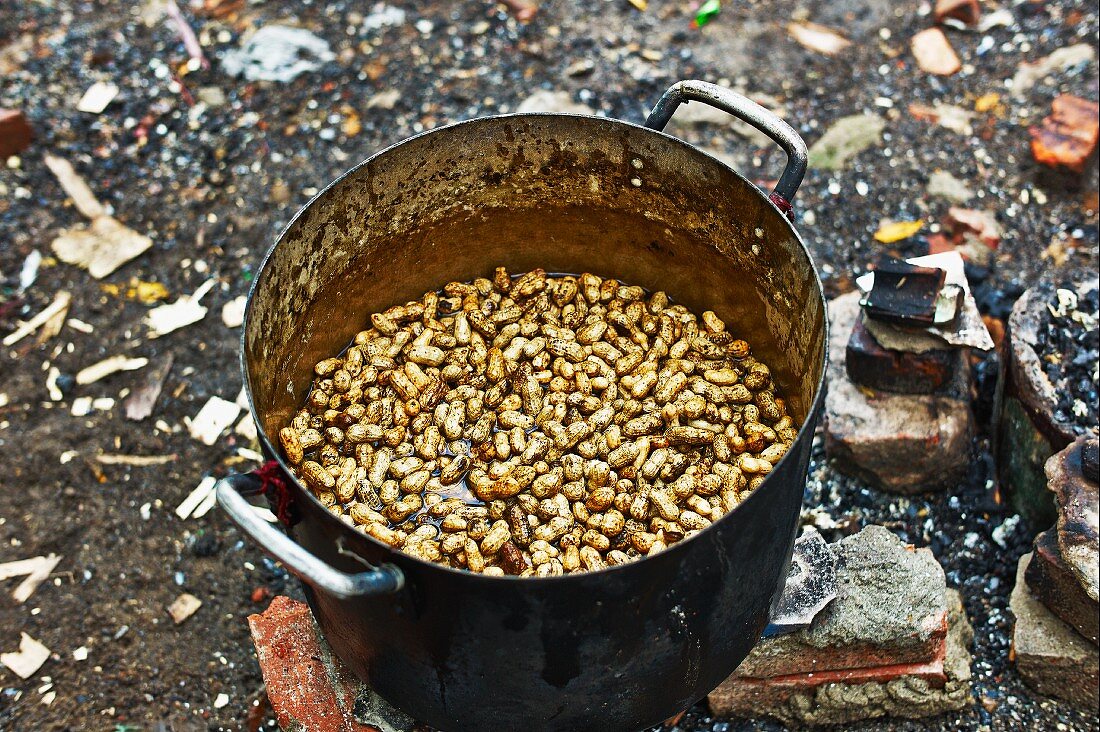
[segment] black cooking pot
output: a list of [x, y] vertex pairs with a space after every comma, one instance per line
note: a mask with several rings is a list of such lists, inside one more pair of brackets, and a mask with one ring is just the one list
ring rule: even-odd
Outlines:
[[[790, 127], [751, 101], [712, 84], [684, 80], [664, 94], [644, 126], [598, 117], [552, 114], [517, 114], [475, 119], [417, 135], [371, 157], [328, 186], [301, 210], [265, 256], [249, 296], [242, 339], [243, 377], [264, 450], [287, 487], [279, 507], [288, 524], [286, 535], [260, 519], [241, 496], [261, 485], [257, 475], [231, 476], [218, 484], [218, 501], [240, 528], [302, 580], [313, 613], [336, 654], [380, 695], [412, 716], [441, 730], [638, 730], [686, 709], [729, 675], [757, 641], [787, 573], [800, 510], [810, 445], [820, 411], [827, 339], [824, 294], [809, 254], [785, 215], [806, 167], [805, 144]], [[792, 448], [759, 488], [730, 514], [695, 536], [643, 560], [594, 572], [551, 578], [490, 577], [453, 569], [405, 555], [360, 532], [331, 513], [291, 475], [271, 440], [304, 402], [315, 362], [341, 350], [366, 323], [367, 314], [414, 298], [447, 282], [485, 275], [501, 264], [513, 271], [591, 272], [666, 292], [697, 312], [712, 308], [768, 364], [802, 427]], [[787, 167], [770, 198], [723, 163], [661, 130], [680, 102], [703, 102], [731, 113], [766, 133], [788, 153]]]

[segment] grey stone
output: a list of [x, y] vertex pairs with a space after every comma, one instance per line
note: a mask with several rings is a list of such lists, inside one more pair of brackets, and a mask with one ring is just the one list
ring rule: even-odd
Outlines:
[[898, 537], [883, 527], [873, 525], [830, 546], [836, 561], [837, 597], [817, 617], [811, 627], [792, 634], [778, 636], [759, 643], [735, 672], [736, 677], [770, 677], [820, 670], [863, 668], [908, 663], [925, 663], [935, 658], [941, 648], [946, 629], [945, 578], [943, 570], [928, 549], [910, 550]]
[[954, 486], [965, 474], [969, 461], [973, 422], [969, 397], [970, 372], [965, 352], [961, 351], [953, 380], [945, 393], [928, 395], [901, 395], [860, 388], [847, 378], [845, 350], [848, 338], [859, 312], [860, 293], [853, 292], [834, 299], [830, 304], [830, 359], [825, 410], [825, 445], [827, 453], [842, 471], [855, 475], [884, 490], [910, 494]]
[[1013, 632], [1013, 645], [1017, 669], [1026, 683], [1040, 693], [1068, 701], [1084, 710], [1095, 711], [1100, 703], [1100, 653], [1098, 649], [1052, 612], [1030, 593], [1024, 576], [1032, 557], [1030, 553], [1022, 556], [1017, 567], [1016, 583], [1010, 598], [1010, 608], [1016, 620]]
[[969, 647], [973, 639], [973, 633], [957, 590], [946, 590], [949, 624], [943, 651], [942, 665], [938, 666], [943, 676], [942, 684], [934, 682], [919, 673], [907, 673], [861, 683], [846, 683], [838, 681], [815, 683], [813, 674], [806, 674], [796, 681], [750, 680], [732, 677], [708, 696], [711, 712], [720, 716], [773, 717], [794, 728], [833, 724], [848, 724], [856, 721], [886, 716], [912, 718], [926, 717], [964, 708], [971, 703], [971, 677]]

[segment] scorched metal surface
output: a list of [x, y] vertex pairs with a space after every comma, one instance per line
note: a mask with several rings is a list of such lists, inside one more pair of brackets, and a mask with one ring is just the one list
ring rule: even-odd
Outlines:
[[[265, 451], [287, 486], [291, 519], [286, 535], [257, 518], [241, 496], [261, 483], [255, 475], [231, 476], [218, 485], [219, 501], [243, 530], [305, 581], [306, 596], [329, 643], [350, 668], [386, 699], [421, 721], [443, 730], [636, 730], [659, 722], [697, 701], [733, 671], [758, 639], [785, 578], [795, 536], [813, 432], [819, 416], [827, 341], [824, 295], [809, 253], [785, 215], [805, 169], [805, 145], [792, 129], [747, 99], [713, 85], [690, 80], [670, 88], [644, 126], [604, 118], [550, 114], [520, 114], [475, 119], [417, 135], [373, 156], [330, 185], [301, 210], [266, 256], [250, 293], [241, 345], [245, 383]], [[421, 561], [388, 547], [339, 520], [290, 475], [271, 439], [303, 402], [316, 360], [341, 349], [364, 326], [366, 315], [450, 282], [484, 275], [500, 264], [511, 270], [590, 271], [668, 293], [695, 311], [712, 309], [770, 365], [802, 428], [788, 455], [740, 506], [704, 531], [649, 558], [604, 570], [552, 578], [488, 577]], [[770, 198], [724, 164], [661, 130], [680, 102], [710, 103], [758, 126], [787, 151], [788, 165]]]

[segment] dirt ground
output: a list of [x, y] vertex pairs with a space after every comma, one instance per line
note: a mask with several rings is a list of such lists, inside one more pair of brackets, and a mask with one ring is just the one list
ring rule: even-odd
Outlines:
[[[720, 81], [768, 101], [812, 144], [840, 117], [863, 112], [885, 119], [883, 139], [836, 172], [812, 169], [796, 201], [797, 225], [813, 250], [831, 295], [853, 289], [852, 279], [881, 252], [924, 254], [937, 224], [890, 248], [872, 240], [882, 219], [939, 221], [951, 203], [926, 189], [933, 171], [947, 170], [971, 188], [968, 206], [993, 211], [1005, 232], [991, 267], [972, 270], [984, 311], [1002, 317], [1026, 284], [1054, 265], [1095, 267], [1097, 243], [1096, 159], [1084, 176], [1051, 175], [1032, 162], [1027, 127], [1039, 123], [1058, 92], [1097, 100], [1096, 60], [1054, 71], [1020, 95], [1007, 86], [1020, 65], [1076, 43], [1097, 47], [1097, 8], [1085, 1], [983, 3], [986, 16], [1002, 10], [1006, 22], [981, 31], [947, 30], [965, 68], [954, 77], [932, 77], [915, 66], [907, 39], [933, 23], [926, 3], [886, 0], [728, 2], [704, 29], [691, 28], [692, 4], [652, 0], [642, 13], [625, 1], [546, 1], [526, 26], [490, 2], [301, 3], [216, 0], [180, 4], [211, 65], [187, 70], [188, 52], [160, 2], [61, 2], [6, 3], [0, 15], [0, 107], [23, 110], [37, 134], [32, 146], [0, 169], [0, 334], [6, 335], [64, 290], [72, 294], [68, 325], [40, 344], [34, 334], [0, 353], [0, 562], [53, 553], [62, 557], [50, 579], [23, 605], [10, 598], [17, 579], [0, 585], [0, 651], [15, 651], [21, 630], [47, 645], [53, 655], [26, 681], [0, 668], [0, 728], [15, 730], [153, 730], [258, 729], [270, 716], [244, 617], [263, 608], [272, 593], [300, 591], [217, 511], [180, 521], [173, 510], [204, 476], [255, 467], [236, 451], [249, 441], [229, 430], [210, 448], [192, 439], [185, 425], [213, 395], [233, 401], [242, 387], [237, 358], [238, 331], [222, 324], [221, 307], [247, 291], [254, 269], [282, 226], [320, 187], [372, 152], [424, 129], [470, 117], [509, 111], [537, 90], [560, 90], [602, 114], [638, 122], [668, 85], [684, 77]], [[924, 722], [871, 723], [865, 729], [1096, 729], [1096, 720], [1030, 694], [1007, 660], [1007, 593], [1030, 527], [1019, 526], [1007, 552], [990, 538], [1007, 516], [990, 502], [989, 471], [978, 468], [955, 495], [903, 501], [872, 495], [859, 483], [835, 475], [818, 454], [808, 495], [832, 512], [886, 523], [916, 544], [931, 545], [964, 595], [976, 629], [974, 705], [963, 712]], [[122, 222], [154, 239], [152, 248], [102, 280], [52, 257], [50, 243], [60, 230], [82, 220], [42, 161], [48, 152], [66, 157]], [[252, 82], [226, 74], [222, 59], [250, 30], [275, 22], [306, 27], [330, 43], [335, 58], [289, 82]], [[133, 280], [162, 283], [172, 301], [212, 278], [205, 320], [154, 340], [142, 320], [152, 305], [127, 295]], [[714, 125], [676, 127], [676, 133], [723, 156], [753, 180], [775, 179], [782, 156]], [[854, 43], [834, 59], [801, 47], [785, 31], [791, 17], [834, 26]], [[175, 359], [151, 417], [128, 421], [121, 402], [168, 353]], [[69, 381], [80, 369], [116, 353], [150, 358], [150, 366], [82, 386]], [[942, 103], [975, 111], [967, 134], [915, 118], [908, 105]], [[710, 719], [700, 705], [679, 729], [724, 731], [773, 728], [766, 721]], [[96, 80], [113, 82], [121, 92], [101, 114], [76, 111], [79, 98]], [[165, 609], [183, 591], [204, 603], [193, 617], [176, 626]], [[157, 467], [101, 464], [102, 454], [174, 457]], [[74, 399], [112, 397], [114, 406], [73, 417]], [[25, 292], [19, 283], [25, 260], [36, 250], [46, 257]], [[63, 398], [53, 401], [46, 384], [51, 366], [59, 369]], [[919, 528], [929, 511], [939, 528], [933, 537]], [[978, 442], [976, 465], [988, 465], [988, 445]]]

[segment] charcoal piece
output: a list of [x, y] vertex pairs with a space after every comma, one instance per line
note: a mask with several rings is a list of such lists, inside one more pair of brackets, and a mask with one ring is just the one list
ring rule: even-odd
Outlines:
[[937, 298], [945, 282], [946, 272], [937, 268], [916, 266], [898, 259], [886, 258], [875, 266], [874, 284], [866, 299], [864, 310], [872, 317], [892, 323], [914, 327], [926, 327], [934, 324]]

